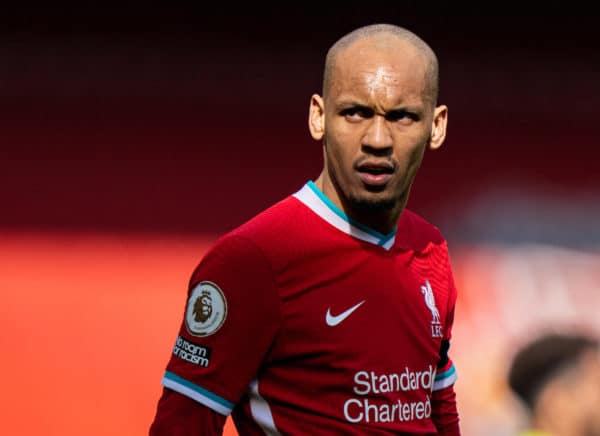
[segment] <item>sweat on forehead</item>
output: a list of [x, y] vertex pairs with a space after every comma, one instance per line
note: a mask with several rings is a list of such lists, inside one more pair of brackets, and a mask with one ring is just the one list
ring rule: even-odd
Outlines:
[[424, 58], [427, 66], [426, 79], [428, 90], [434, 103], [437, 102], [438, 88], [438, 63], [436, 55], [433, 51], [423, 40], [413, 33], [401, 27], [387, 24], [375, 24], [354, 30], [337, 41], [329, 50], [326, 57], [323, 79], [323, 94], [326, 98], [329, 92], [335, 73], [335, 69], [336, 63], [341, 54], [359, 42], [365, 42], [365, 45], [374, 50], [398, 49], [398, 43], [403, 43], [405, 49], [409, 47], [413, 48], [416, 52]]

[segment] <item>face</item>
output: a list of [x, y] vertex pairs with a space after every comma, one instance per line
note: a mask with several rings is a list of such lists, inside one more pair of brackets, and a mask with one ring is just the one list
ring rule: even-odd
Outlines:
[[600, 354], [596, 351], [589, 351], [582, 356], [581, 361], [571, 368], [567, 369], [541, 392], [538, 402], [541, 405], [539, 422], [540, 428], [543, 424], [546, 430], [558, 435], [600, 436], [600, 414], [598, 414], [598, 406], [600, 402]]
[[581, 424], [581, 434], [587, 436], [600, 436], [600, 414], [598, 414], [598, 406], [600, 403], [600, 356], [596, 351], [586, 356], [580, 366], [579, 371], [578, 382], [575, 384], [576, 388], [576, 395], [574, 395], [574, 403], [578, 405], [576, 413], [579, 417]]
[[427, 145], [437, 148], [444, 141], [447, 109], [443, 106], [435, 108], [429, 93], [426, 78], [427, 63], [421, 54], [405, 42], [395, 41], [389, 45], [378, 46], [365, 40], [356, 42], [338, 55], [329, 90], [324, 100], [317, 96], [313, 96], [309, 123], [314, 139], [323, 139], [324, 149], [323, 191], [331, 200], [346, 211], [375, 210], [386, 210], [392, 214], [401, 212]]

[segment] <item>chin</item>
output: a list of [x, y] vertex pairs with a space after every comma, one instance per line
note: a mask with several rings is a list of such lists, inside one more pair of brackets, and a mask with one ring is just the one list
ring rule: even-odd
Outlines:
[[393, 210], [397, 204], [398, 198], [388, 196], [372, 195], [354, 196], [350, 195], [348, 199], [349, 205], [354, 209], [360, 212], [371, 212], [369, 213], [385, 212]]

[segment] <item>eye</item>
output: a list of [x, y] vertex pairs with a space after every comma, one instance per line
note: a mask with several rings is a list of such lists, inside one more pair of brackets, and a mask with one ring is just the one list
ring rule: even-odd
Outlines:
[[387, 121], [394, 122], [401, 121], [409, 123], [410, 122], [419, 120], [419, 116], [417, 114], [403, 110], [394, 110], [387, 113], [385, 117]]
[[364, 119], [371, 118], [374, 114], [373, 110], [366, 107], [359, 106], [355, 106], [342, 110], [339, 114], [344, 117], [351, 122], [356, 122], [360, 121]]

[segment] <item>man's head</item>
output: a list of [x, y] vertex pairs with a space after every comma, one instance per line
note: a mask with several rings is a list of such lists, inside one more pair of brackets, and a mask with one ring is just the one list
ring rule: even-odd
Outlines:
[[404, 41], [412, 45], [424, 58], [427, 64], [426, 79], [429, 93], [433, 104], [437, 102], [439, 82], [439, 70], [437, 57], [433, 51], [423, 40], [413, 33], [401, 27], [387, 24], [376, 24], [359, 28], [349, 33], [337, 41], [328, 51], [325, 61], [325, 65], [323, 77], [323, 96], [326, 100], [334, 78], [335, 69], [337, 65], [338, 55], [355, 42], [369, 38], [378, 38], [382, 41]]
[[324, 168], [319, 180], [331, 200], [350, 214], [363, 219], [379, 212], [396, 220], [406, 203], [412, 182], [420, 165], [426, 147], [438, 148], [446, 136], [447, 108], [443, 106], [436, 107], [438, 88], [438, 66], [436, 56], [426, 43], [409, 31], [392, 25], [374, 25], [358, 29], [342, 38], [332, 46], [327, 55], [323, 85], [323, 96], [312, 95], [308, 125], [314, 139], [324, 141]]
[[583, 334], [546, 334], [532, 341], [519, 350], [512, 360], [508, 376], [508, 383], [513, 392], [524, 402], [531, 412], [534, 426], [538, 429], [549, 432], [557, 436], [570, 435], [600, 436], [600, 413], [596, 410], [600, 402], [600, 345], [597, 339]]

